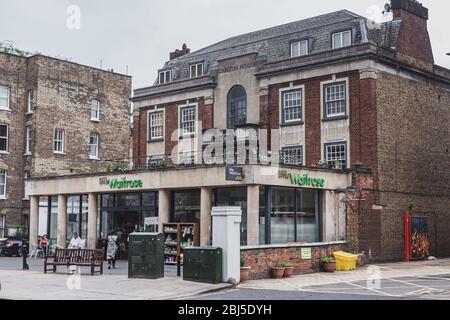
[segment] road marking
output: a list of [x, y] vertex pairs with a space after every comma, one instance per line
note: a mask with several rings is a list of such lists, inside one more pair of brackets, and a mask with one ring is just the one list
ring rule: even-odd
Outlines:
[[376, 292], [380, 294], [392, 297], [400, 297], [402, 296], [390, 294], [379, 290], [373, 289], [356, 284], [355, 283], [347, 282], [347, 284], [349, 284], [366, 290]]

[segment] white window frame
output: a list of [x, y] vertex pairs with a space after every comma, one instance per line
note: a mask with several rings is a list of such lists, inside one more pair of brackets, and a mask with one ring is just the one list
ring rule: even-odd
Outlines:
[[[149, 142], [159, 141], [163, 141], [164, 140], [165, 130], [164, 132], [165, 126], [165, 114], [164, 110], [154, 110], [156, 111], [152, 111], [148, 112], [148, 133], [147, 135]], [[155, 126], [153, 124], [153, 116], [159, 116], [157, 115], [161, 115], [161, 121], [162, 121], [161, 125]], [[161, 136], [153, 136], [152, 133], [152, 128], [154, 127], [161, 127]]]
[[[64, 144], [65, 137], [65, 133], [64, 129], [62, 129], [56, 128], [54, 131], [53, 148], [53, 152], [56, 154], [66, 154], [64, 153], [65, 143]], [[61, 150], [56, 150], [56, 146], [58, 142], [59, 143], [61, 144]], [[57, 139], [57, 132], [61, 132], [61, 135], [60, 139]]]
[[[349, 164], [348, 157], [349, 159], [348, 145], [347, 141], [337, 141], [335, 142], [325, 143], [324, 148], [324, 158], [326, 163], [329, 164], [330, 162], [334, 162], [333, 163], [337, 160], [342, 161], [340, 162], [345, 161], [345, 168], [349, 168]], [[328, 148], [330, 147], [334, 147], [337, 146], [344, 146], [345, 154], [345, 158], [343, 159], [335, 159], [329, 160], [328, 157]]]
[[5, 234], [5, 232], [4, 232], [6, 228], [6, 214], [0, 214], [0, 238], [4, 238]]
[[[198, 118], [198, 104], [186, 104], [188, 105], [183, 105], [179, 106], [178, 119], [179, 136], [182, 137], [191, 137], [196, 136], [197, 132]], [[194, 127], [194, 132], [192, 133], [185, 133], [183, 126], [184, 122], [183, 120], [182, 122], [183, 112], [187, 109], [191, 109], [193, 108], [195, 112]]]
[[4, 110], [8, 111], [12, 110], [10, 109], [11, 95], [11, 88], [7, 86], [0, 86], [0, 89], [2, 89], [6, 90], [7, 95], [6, 99], [7, 103], [6, 107], [0, 106], [0, 110]]
[[[331, 119], [339, 117], [343, 117], [347, 116], [347, 103], [349, 98], [348, 95], [347, 85], [345, 81], [341, 81], [339, 82], [331, 83], [323, 85], [324, 101], [323, 103], [324, 107], [324, 119]], [[344, 99], [333, 99], [329, 101], [327, 99], [327, 90], [331, 87], [337, 87], [344, 88]], [[332, 113], [329, 113], [328, 109], [328, 105], [329, 103], [338, 102], [342, 102], [342, 100], [343, 100], [343, 103], [344, 111]]]
[[[321, 119], [325, 121], [341, 120], [350, 117], [350, 103], [349, 78], [341, 78], [337, 79], [334, 75], [333, 79], [328, 81], [324, 81], [320, 83], [321, 87]], [[326, 108], [326, 92], [325, 87], [331, 85], [340, 83], [345, 81], [346, 99], [345, 107], [346, 109], [345, 114], [328, 115]]]
[[[191, 64], [190, 67], [190, 78], [195, 78], [200, 77], [204, 75], [204, 63], [202, 62], [203, 63], [199, 63]], [[201, 75], [199, 72], [199, 66], [201, 66]], [[194, 74], [193, 69], [195, 69], [195, 73]]]
[[[96, 132], [91, 132], [89, 138], [89, 159], [94, 160], [99, 160], [99, 145], [100, 135]], [[96, 137], [96, 143], [92, 143], [91, 140], [94, 137]], [[95, 150], [95, 154], [91, 151]], [[92, 148], [95, 147], [95, 149]]]
[[[168, 69], [170, 70], [163, 70], [159, 71], [158, 81], [160, 85], [170, 83], [172, 82], [172, 70]], [[161, 81], [161, 75], [163, 75], [163, 77], [164, 81]], [[167, 74], [169, 74], [169, 78], [167, 81]]]
[[[347, 30], [343, 31], [332, 33], [332, 47], [333, 49], [337, 49], [351, 46], [353, 41], [352, 38], [352, 30]], [[348, 34], [349, 33], [350, 44], [344, 44], [344, 34]], [[335, 37], [336, 35], [340, 35], [339, 36], [340, 45], [338, 47], [335, 41]]]
[[34, 90], [29, 90], [27, 94], [27, 114], [32, 114], [34, 111]]
[[[287, 125], [291, 124], [293, 125], [297, 124], [301, 125], [304, 123], [305, 115], [305, 85], [302, 85], [298, 86], [294, 86], [283, 88], [279, 90], [279, 114], [280, 124], [283, 125], [283, 124]], [[292, 91], [301, 91], [301, 97], [302, 101], [301, 110], [301, 119], [299, 120], [296, 119], [287, 121], [285, 120], [284, 105], [284, 97], [285, 93], [288, 93]]]
[[9, 154], [9, 125], [5, 123], [0, 123], [0, 126], [5, 126], [6, 128], [6, 136], [0, 136], [0, 139], [5, 139], [6, 141], [6, 150], [0, 150], [0, 154]]
[[[90, 107], [91, 113], [91, 121], [99, 122], [100, 120], [100, 114], [101, 104], [99, 100], [95, 99], [91, 100], [91, 109]], [[93, 112], [96, 111], [96, 116], [97, 117], [93, 116]], [[96, 105], [96, 109], [94, 109], [94, 105]]]
[[[281, 151], [282, 163], [283, 164], [288, 165], [303, 166], [304, 162], [304, 150], [303, 145], [297, 145], [295, 146], [290, 146], [282, 147]], [[296, 150], [300, 150], [300, 163], [292, 163], [288, 161], [287, 163], [285, 160], [285, 154], [293, 151], [298, 151]]]
[[[296, 42], [292, 42], [290, 45], [290, 54], [291, 58], [300, 57], [305, 56], [309, 54], [309, 40], [307, 39], [303, 40], [297, 41]], [[301, 52], [302, 44], [305, 44], [306, 42], [306, 52], [303, 53]], [[297, 46], [298, 54], [299, 55], [294, 55], [294, 47]]]
[[[0, 176], [4, 174], [4, 185], [3, 185], [0, 183], [0, 199], [6, 199], [7, 197], [7, 184], [8, 172], [5, 170], [0, 170]], [[2, 195], [1, 191], [3, 191], [3, 193]]]
[[27, 126], [26, 129], [26, 134], [25, 151], [25, 155], [31, 155], [32, 153], [32, 135], [33, 133], [32, 126]]

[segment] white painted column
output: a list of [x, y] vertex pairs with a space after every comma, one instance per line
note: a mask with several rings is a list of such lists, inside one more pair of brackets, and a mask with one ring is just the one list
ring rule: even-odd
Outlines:
[[159, 189], [158, 202], [158, 225], [159, 225], [158, 229], [159, 233], [163, 233], [163, 229], [162, 225], [165, 223], [169, 223], [170, 209], [170, 191], [161, 189], [160, 191]]
[[212, 190], [208, 188], [201, 188], [201, 201], [200, 224], [200, 246], [209, 246], [210, 244], [211, 217], [212, 203]]
[[97, 198], [97, 194], [91, 193], [90, 192], [88, 199], [88, 215], [87, 238], [87, 245], [89, 249], [94, 249], [96, 248], [97, 236], [97, 219], [98, 213]]
[[58, 203], [57, 224], [57, 245], [66, 248], [66, 241], [67, 227], [66, 223], [67, 219], [67, 200], [65, 195], [58, 195]]
[[247, 189], [247, 245], [259, 245], [259, 186], [248, 186]]
[[242, 209], [239, 207], [214, 207], [211, 212], [213, 224], [213, 247], [218, 247], [222, 248], [223, 252], [222, 270], [223, 274], [223, 282], [233, 282], [240, 283], [240, 226], [242, 213]]
[[30, 196], [30, 212], [29, 221], [30, 227], [29, 236], [30, 236], [29, 240], [30, 250], [32, 245], [37, 245], [38, 243], [38, 230], [39, 208], [39, 197], [37, 196]]

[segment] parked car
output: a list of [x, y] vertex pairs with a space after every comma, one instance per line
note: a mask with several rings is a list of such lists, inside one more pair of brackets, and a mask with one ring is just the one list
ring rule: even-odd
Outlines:
[[23, 241], [21, 240], [11, 239], [7, 239], [4, 243], [0, 248], [0, 255], [9, 257], [16, 256], [20, 256], [22, 255], [22, 251]]
[[0, 254], [1, 256], [1, 252], [3, 247], [8, 239], [6, 238], [0, 238]]

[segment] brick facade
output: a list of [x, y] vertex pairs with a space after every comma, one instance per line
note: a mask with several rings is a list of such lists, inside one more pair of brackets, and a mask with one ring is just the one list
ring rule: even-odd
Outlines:
[[[11, 87], [11, 96], [10, 111], [0, 111], [0, 121], [9, 125], [9, 153], [0, 156], [0, 169], [8, 171], [7, 188], [7, 200], [0, 200], [1, 213], [6, 215], [6, 228], [13, 228], [26, 224], [29, 203], [25, 198], [25, 186], [24, 177], [30, 178], [98, 172], [105, 170], [106, 160], [128, 159], [130, 138], [129, 125], [129, 117], [130, 109], [128, 100], [131, 94], [131, 78], [129, 77], [41, 55], [32, 56], [27, 58], [9, 54], [0, 53], [0, 85]], [[100, 138], [99, 147], [99, 160], [89, 160], [89, 140], [91, 132], [98, 133]], [[55, 129], [64, 129], [64, 154], [53, 153]], [[95, 99], [100, 101], [100, 122], [91, 121], [90, 101]], [[30, 155], [25, 155], [26, 126], [32, 126], [32, 151]], [[34, 91], [33, 113], [27, 113], [27, 94], [30, 89]]]
[[[429, 216], [431, 254], [438, 256], [448, 256], [450, 251], [450, 219], [448, 211], [450, 207], [450, 178], [449, 174], [450, 122], [448, 107], [450, 103], [450, 71], [435, 65], [427, 28], [428, 10], [413, 0], [393, 0], [394, 20], [382, 27], [388, 37], [383, 39], [396, 42], [388, 47], [372, 42], [345, 48], [341, 50], [317, 51], [307, 56], [288, 59], [284, 56], [272, 57], [272, 51], [287, 50], [287, 43], [275, 48], [266, 48], [266, 42], [251, 52], [256, 63], [242, 63], [250, 54], [233, 52], [226, 59], [211, 52], [202, 53], [202, 60], [211, 56], [211, 61], [218, 64], [208, 79], [216, 85], [212, 92], [214, 104], [205, 105], [201, 96], [199, 102], [199, 117], [204, 129], [224, 126], [217, 123], [226, 118], [226, 94], [233, 85], [242, 85], [252, 99], [247, 110], [259, 113], [259, 126], [263, 129], [281, 129], [285, 126], [280, 124], [280, 89], [304, 85], [304, 123], [298, 131], [304, 130], [304, 141], [289, 141], [290, 146], [303, 143], [306, 169], [323, 160], [324, 139], [334, 142], [346, 142], [349, 149], [348, 168], [352, 173], [352, 183], [357, 192], [348, 192], [344, 205], [347, 213], [347, 238], [355, 241], [355, 248], [378, 260], [400, 260], [403, 255], [403, 213], [412, 204], [416, 215]], [[326, 119], [322, 119], [321, 82], [348, 78], [349, 122], [339, 121], [340, 128], [324, 125]], [[188, 87], [192, 97], [196, 80], [177, 79], [173, 84], [152, 88], [153, 93], [138, 99], [161, 99], [161, 91], [173, 86], [174, 99], [170, 100], [170, 92], [164, 92], [165, 103], [156, 107], [165, 109], [165, 153], [169, 154], [178, 141], [171, 141], [172, 132], [178, 128], [178, 106], [187, 103], [180, 98], [183, 86]], [[193, 53], [184, 62], [183, 58], [170, 62], [182, 71], [188, 67]], [[328, 37], [336, 30], [328, 30], [329, 34], [313, 34], [317, 40]], [[139, 149], [134, 151], [141, 156], [146, 155], [146, 149], [139, 143]], [[222, 49], [231, 51], [237, 44], [232, 41], [229, 48]], [[332, 135], [340, 129], [346, 133]], [[258, 50], [262, 51], [261, 55], [254, 55]], [[226, 60], [226, 69], [222, 65]]]
[[342, 245], [325, 245], [321, 246], [311, 247], [312, 260], [301, 260], [301, 247], [271, 248], [245, 249], [241, 249], [241, 255], [245, 258], [247, 266], [251, 267], [249, 275], [249, 279], [262, 279], [271, 277], [271, 273], [270, 268], [281, 262], [287, 262], [295, 265], [294, 275], [305, 274], [319, 271], [321, 257], [330, 255], [334, 252], [342, 250]]

